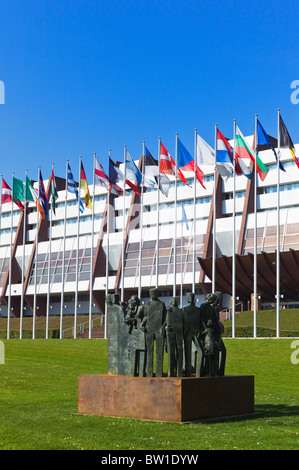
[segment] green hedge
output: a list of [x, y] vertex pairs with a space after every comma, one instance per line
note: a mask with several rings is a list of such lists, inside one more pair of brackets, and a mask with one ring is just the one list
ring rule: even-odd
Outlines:
[[[253, 337], [253, 326], [235, 326], [235, 337]], [[267, 327], [257, 327], [257, 337], [276, 337], [276, 329]], [[295, 330], [279, 330], [280, 337], [299, 337], [299, 332]], [[232, 337], [232, 326], [225, 326], [224, 330], [223, 337]]]
[[[32, 329], [23, 329], [22, 332], [22, 338], [25, 339], [32, 339]], [[35, 331], [35, 338], [38, 339], [42, 339], [46, 337], [46, 332], [43, 328], [43, 330], [38, 329], [36, 330]], [[59, 338], [59, 329], [49, 329], [48, 336], [50, 338]], [[20, 330], [17, 330], [13, 329], [11, 330], [10, 331], [10, 336], [9, 334], [10, 339], [19, 339], [20, 335]], [[5, 330], [0, 330], [0, 339], [6, 339], [7, 337], [7, 331]]]

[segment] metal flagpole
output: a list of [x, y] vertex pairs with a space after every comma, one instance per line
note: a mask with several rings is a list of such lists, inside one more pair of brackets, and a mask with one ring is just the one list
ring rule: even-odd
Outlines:
[[213, 236], [212, 257], [212, 293], [215, 293], [215, 285], [216, 263], [216, 184], [217, 152], [217, 124], [215, 124], [215, 158], [214, 179], [214, 187], [213, 208]]
[[257, 113], [255, 116], [255, 159], [254, 182], [254, 289], [253, 302], [254, 308], [253, 331], [253, 335], [255, 339], [257, 335], [257, 154], [258, 156], [257, 147], [258, 143], [257, 138]]
[[[106, 295], [108, 295], [109, 291], [109, 251], [110, 247], [109, 245], [110, 223], [110, 204], [111, 184], [109, 181], [107, 184], [107, 197], [108, 201], [107, 210], [107, 236], [106, 267]], [[108, 307], [106, 301], [105, 304], [105, 314], [104, 335], [105, 340], [107, 337], [107, 329]], [[111, 151], [109, 148], [109, 162], [110, 160]]]
[[79, 160], [79, 178], [78, 199], [78, 205], [77, 226], [77, 241], [76, 262], [76, 280], [75, 297], [75, 301], [74, 322], [74, 336], [73, 334], [74, 339], [76, 339], [77, 333], [77, 326], [78, 304], [78, 292], [79, 262], [79, 242], [80, 220], [80, 186], [81, 164], [82, 158], [80, 155]]
[[[12, 256], [12, 246], [13, 226], [13, 196], [12, 194], [11, 205], [11, 219], [10, 240], [10, 253], [9, 274], [9, 285], [8, 300], [7, 321], [7, 339], [10, 339], [10, 324], [11, 304], [11, 286]], [[14, 178], [14, 173], [12, 173], [12, 178]]]
[[180, 306], [182, 309], [183, 303], [183, 217], [182, 215], [181, 224], [181, 248], [180, 253], [181, 251], [181, 274], [180, 291]]
[[195, 261], [196, 233], [196, 176], [197, 156], [197, 144], [196, 140], [197, 134], [197, 130], [195, 127], [195, 131], [194, 135], [195, 139], [194, 146], [194, 189], [193, 210], [193, 276], [192, 291], [195, 295]]
[[[46, 339], [48, 339], [49, 327], [49, 320], [50, 300], [50, 283], [51, 263], [51, 254], [52, 234], [52, 213], [53, 209], [49, 207], [49, 216], [50, 220], [49, 229], [49, 244], [48, 265], [48, 285], [47, 294], [46, 315]], [[53, 174], [54, 164], [52, 161], [52, 172]], [[51, 176], [51, 188], [52, 186], [52, 174]], [[54, 196], [52, 193], [52, 197]]]
[[[90, 289], [89, 310], [89, 339], [91, 339], [92, 323], [92, 318], [93, 296], [93, 262], [94, 240], [94, 215], [95, 193], [95, 162], [96, 154], [94, 153], [93, 175], [93, 193], [92, 214], [92, 222], [91, 243], [90, 265]], [[106, 306], [106, 301], [105, 304]]]
[[276, 335], [278, 339], [280, 335], [280, 323], [279, 325], [280, 319], [280, 169], [279, 165], [280, 159], [280, 128], [279, 124], [280, 118], [280, 109], [278, 109], [278, 139], [277, 172], [277, 241], [276, 264]]
[[67, 160], [66, 163], [66, 170], [65, 191], [65, 202], [64, 223], [64, 232], [63, 243], [62, 264], [62, 287], [61, 296], [60, 317], [60, 339], [62, 338], [63, 330], [62, 332], [63, 325], [63, 321], [64, 301], [64, 297], [65, 275], [65, 255], [66, 233], [66, 222], [67, 208], [68, 180], [68, 164], [69, 160]]
[[159, 215], [160, 191], [160, 155], [161, 139], [159, 136], [158, 141], [158, 171], [159, 171], [158, 175], [158, 179], [157, 200], [157, 240], [156, 259], [156, 289], [160, 288], [159, 287]]
[[177, 178], [178, 170], [177, 172], [178, 148], [178, 135], [176, 132], [175, 156], [175, 208], [174, 206], [175, 211], [174, 236], [174, 262], [173, 266], [174, 266], [173, 271], [174, 275], [173, 278], [173, 297], [176, 297], [176, 278], [177, 268], [176, 264], [177, 246]]
[[122, 274], [121, 279], [122, 277], [121, 290], [121, 301], [124, 302], [124, 275], [125, 255], [125, 196], [126, 176], [126, 156], [127, 150], [125, 145], [124, 147], [124, 175], [123, 196], [123, 236], [122, 257]]
[[[27, 215], [26, 212], [27, 206], [26, 195], [26, 191], [24, 191], [24, 196], [25, 198], [24, 203], [23, 234], [23, 245], [22, 266], [22, 274], [21, 291], [21, 295], [20, 316], [20, 339], [22, 339], [23, 320], [24, 304], [24, 284], [25, 264], [25, 253], [26, 233], [26, 219]], [[26, 175], [25, 181], [27, 178], [27, 168], [25, 173]]]
[[236, 289], [235, 284], [236, 278], [235, 255], [235, 182], [236, 170], [235, 172], [236, 166], [236, 153], [235, 149], [236, 145], [236, 137], [235, 139], [236, 131], [236, 120], [234, 120], [234, 139], [233, 162], [234, 167], [233, 182], [233, 242], [232, 265], [232, 336], [234, 339], [235, 335], [235, 311]]
[[38, 168], [38, 189], [37, 210], [37, 217], [36, 238], [35, 259], [35, 269], [34, 294], [33, 315], [33, 326], [32, 339], [35, 339], [36, 314], [37, 306], [37, 276], [38, 254], [38, 235], [39, 215], [40, 193], [40, 165]]
[[143, 234], [143, 197], [144, 189], [143, 191], [144, 175], [144, 170], [145, 148], [145, 141], [143, 141], [142, 165], [142, 176], [141, 191], [141, 195], [140, 202], [141, 200], [140, 209], [140, 224], [139, 222], [140, 229], [140, 233], [139, 254], [139, 276], [138, 293], [138, 297], [141, 301], [141, 286], [142, 272], [141, 274], [142, 266], [142, 256]]

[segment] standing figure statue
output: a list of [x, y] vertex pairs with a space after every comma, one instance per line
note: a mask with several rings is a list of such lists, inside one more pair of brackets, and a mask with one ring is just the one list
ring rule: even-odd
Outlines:
[[175, 376], [181, 377], [183, 370], [183, 314], [182, 310], [178, 307], [179, 303], [179, 299], [177, 297], [173, 297], [170, 301], [170, 307], [167, 307], [167, 312], [166, 316], [165, 329], [167, 341], [168, 363], [168, 376], [174, 377]]
[[214, 294], [208, 294], [205, 299], [205, 303], [200, 306], [202, 322], [202, 333], [201, 337], [205, 358], [204, 371], [204, 375], [220, 376], [224, 375], [226, 355], [226, 349], [222, 339], [222, 334], [224, 329], [222, 324], [219, 320], [219, 305], [221, 293], [217, 292]]
[[128, 338], [128, 346], [130, 357], [130, 375], [137, 376], [145, 376], [145, 360], [146, 356], [145, 343], [145, 337], [144, 333], [141, 328], [141, 324], [144, 316], [144, 311], [143, 306], [140, 305], [140, 300], [137, 295], [132, 295], [128, 302], [128, 307], [125, 318], [125, 322], [128, 326], [127, 334]]
[[185, 374], [187, 377], [192, 375], [192, 344], [196, 346], [197, 357], [196, 376], [201, 376], [202, 356], [202, 350], [198, 338], [201, 328], [201, 312], [199, 308], [195, 306], [195, 295], [191, 292], [187, 292], [186, 297], [188, 304], [187, 306], [183, 307], [183, 317], [184, 333], [183, 331], [184, 339], [185, 365]]
[[118, 293], [106, 295], [107, 311], [107, 324], [108, 346], [108, 373], [118, 375], [126, 375], [127, 371], [127, 366], [129, 358], [129, 354], [127, 346], [127, 337], [125, 333], [126, 326], [124, 321], [125, 315], [125, 305], [120, 301]]
[[165, 340], [163, 332], [163, 328], [166, 318], [166, 308], [164, 303], [158, 299], [158, 289], [154, 288], [149, 290], [150, 301], [144, 306], [144, 317], [141, 326], [145, 334], [146, 354], [146, 373], [148, 377], [154, 375], [153, 370], [154, 348], [154, 344], [156, 344], [156, 376], [162, 377], [163, 373], [164, 344]]

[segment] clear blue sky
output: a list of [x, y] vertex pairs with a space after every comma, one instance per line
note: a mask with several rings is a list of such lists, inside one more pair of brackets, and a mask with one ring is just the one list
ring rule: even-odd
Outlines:
[[228, 137], [232, 137], [234, 118], [245, 136], [253, 133], [255, 112], [269, 135], [277, 136], [277, 110], [278, 106], [295, 144], [299, 141], [299, 105], [291, 104], [291, 82], [299, 79], [298, 44], [298, 0], [281, 2], [257, 0], [232, 1], [196, 0], [149, 0], [2, 0], [0, 4], [0, 79], [5, 83], [5, 104], [0, 104], [0, 172], [10, 185], [13, 171], [16, 177], [23, 179], [27, 168], [30, 179], [36, 179], [40, 164], [44, 180], [49, 177], [53, 161], [56, 175], [64, 177], [67, 158], [77, 180], [79, 156], [82, 155], [88, 181], [92, 183], [92, 163], [94, 151], [106, 170], [109, 147], [113, 159], [123, 161], [124, 144], [133, 158], [138, 158], [141, 153], [143, 139], [151, 152], [157, 158], [158, 136], [174, 156], [175, 132], [192, 154], [194, 146], [194, 127], [209, 144], [214, 146], [214, 123]]

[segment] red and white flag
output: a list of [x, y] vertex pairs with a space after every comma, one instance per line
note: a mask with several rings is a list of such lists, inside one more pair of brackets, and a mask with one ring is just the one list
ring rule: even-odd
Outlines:
[[[161, 141], [160, 143], [160, 173], [169, 174], [175, 176], [176, 174], [176, 167], [175, 162]], [[178, 167], [178, 177], [188, 186], [189, 186], [186, 179], [183, 174], [181, 170]]]
[[113, 194], [117, 195], [121, 195], [123, 192], [122, 188], [120, 188], [117, 184], [113, 183], [109, 183], [109, 180], [102, 166], [99, 162], [97, 158], [95, 156], [95, 184], [97, 184], [101, 186], [106, 188], [108, 190]]

